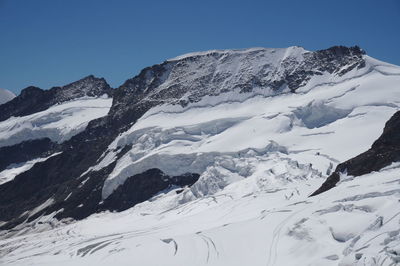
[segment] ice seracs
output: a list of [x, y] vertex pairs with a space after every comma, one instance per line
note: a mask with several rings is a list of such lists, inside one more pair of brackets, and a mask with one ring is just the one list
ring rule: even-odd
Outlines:
[[[51, 264], [64, 265], [111, 264], [128, 265], [135, 263], [142, 265], [179, 265], [189, 263], [193, 265], [243, 265], [250, 262], [254, 265], [290, 265], [294, 262], [301, 265], [372, 265], [376, 262], [386, 266], [391, 265], [398, 260], [399, 231], [398, 186], [398, 164], [386, 169], [346, 181], [337, 188], [312, 198], [307, 197], [314, 187], [320, 183], [320, 178], [289, 179], [271, 184], [269, 179], [259, 180], [253, 176], [233, 183], [211, 196], [200, 197], [187, 201], [183, 193], [177, 194], [177, 190], [167, 191], [122, 213], [101, 213], [78, 222], [61, 224], [47, 217], [39, 218], [29, 232], [19, 236], [9, 232], [0, 242], [2, 246], [0, 262], [8, 265]], [[277, 157], [270, 161], [270, 167], [279, 174], [288, 165]], [[292, 172], [291, 177], [297, 176], [297, 172]]]

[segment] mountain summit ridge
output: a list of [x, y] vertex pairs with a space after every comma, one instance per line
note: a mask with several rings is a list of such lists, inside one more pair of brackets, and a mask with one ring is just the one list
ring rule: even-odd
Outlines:
[[354, 68], [362, 68], [366, 65], [363, 56], [365, 52], [357, 46], [351, 47], [336, 46], [323, 50], [311, 52], [298, 47], [281, 48], [277, 49], [269, 48], [262, 48], [238, 50], [220, 50], [216, 52], [212, 50], [175, 58], [143, 69], [139, 74], [123, 83], [115, 92], [113, 106], [110, 113], [115, 114], [121, 113], [126, 108], [140, 101], [153, 105], [167, 103], [178, 104], [184, 106], [190, 103], [199, 101], [206, 96], [214, 96], [228, 92], [237, 91], [241, 93], [250, 92], [258, 89], [263, 90], [265, 94], [275, 94], [289, 91], [294, 92], [301, 87], [305, 86], [312, 77], [321, 75], [326, 72], [332, 74], [342, 76]]

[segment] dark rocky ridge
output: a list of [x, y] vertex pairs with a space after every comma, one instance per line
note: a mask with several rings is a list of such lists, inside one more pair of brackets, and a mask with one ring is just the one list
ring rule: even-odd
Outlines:
[[199, 176], [198, 174], [189, 173], [179, 176], [170, 177], [158, 169], [154, 168], [146, 171], [144, 173], [138, 174], [126, 180], [123, 186], [118, 187], [115, 192], [108, 197], [101, 206], [102, 209], [111, 210], [122, 211], [131, 207], [131, 206], [149, 199], [152, 196], [159, 192], [173, 187], [174, 186], [180, 187], [191, 186], [198, 180]]
[[48, 138], [32, 140], [22, 142], [18, 144], [12, 146], [0, 147], [0, 171], [4, 170], [7, 167], [12, 164], [22, 163], [36, 158], [49, 156], [53, 153], [58, 149], [58, 145], [54, 143]]
[[[40, 205], [50, 198], [54, 199], [53, 204], [31, 216], [29, 220], [63, 209], [63, 211], [57, 213], [56, 218], [72, 217], [78, 220], [95, 212], [107, 209], [112, 210], [120, 210], [131, 207], [158, 192], [172, 185], [190, 185], [199, 177], [195, 174], [189, 174], [179, 177], [166, 178], [159, 170], [150, 170], [129, 179], [122, 185], [102, 204], [101, 191], [104, 181], [114, 168], [115, 164], [111, 164], [99, 171], [86, 172], [88, 168], [98, 163], [110, 143], [122, 132], [128, 129], [147, 111], [154, 106], [165, 103], [180, 104], [197, 101], [206, 95], [214, 95], [232, 90], [248, 91], [255, 87], [277, 90], [285, 84], [294, 92], [306, 83], [314, 75], [319, 75], [325, 71], [337, 75], [344, 75], [343, 66], [348, 66], [345, 70], [364, 66], [363, 51], [356, 47], [333, 47], [329, 49], [307, 53], [304, 62], [299, 64], [288, 59], [282, 62], [286, 69], [278, 80], [266, 80], [262, 76], [251, 76], [220, 91], [216, 89], [227, 77], [214, 75], [216, 61], [222, 58], [220, 54], [214, 53], [184, 58], [180, 60], [168, 61], [142, 70], [138, 76], [128, 80], [120, 87], [113, 91], [113, 104], [108, 115], [90, 122], [85, 130], [60, 145], [58, 150], [63, 152], [43, 162], [35, 164], [30, 170], [18, 175], [15, 179], [0, 186], [0, 221], [7, 221], [0, 229], [10, 228], [25, 221], [27, 217], [21, 214]], [[22, 96], [10, 105], [0, 106], [0, 112], [5, 109], [10, 117], [13, 105], [20, 115], [29, 111], [29, 105], [36, 111], [48, 108], [50, 104], [69, 98], [68, 96], [51, 98], [48, 94], [40, 92], [36, 89], [31, 89], [24, 93], [32, 93], [31, 99], [25, 100], [26, 96]], [[206, 68], [205, 74], [187, 82], [178, 78], [182, 75], [192, 75], [192, 72], [187, 73], [189, 65], [195, 63], [201, 69]], [[137, 197], [133, 197], [130, 192], [137, 187], [147, 192]], [[119, 156], [125, 154], [129, 149], [125, 147], [118, 147]], [[199, 62], [203, 60], [211, 60], [210, 65]], [[43, 102], [46, 107], [33, 107]], [[186, 93], [190, 94], [187, 100], [182, 98]], [[109, 85], [99, 86], [108, 91]], [[275, 71], [266, 65], [266, 71]], [[168, 80], [173, 75], [178, 79]], [[250, 54], [250, 62], [255, 55]], [[154, 184], [155, 189], [148, 187]], [[25, 103], [26, 107], [19, 107]], [[151, 184], [146, 182], [151, 179]]]
[[374, 142], [369, 150], [349, 160], [338, 165], [335, 170], [319, 188], [310, 196], [314, 196], [324, 192], [336, 186], [336, 185], [340, 180], [340, 174], [346, 172], [348, 175], [357, 176], [365, 175], [374, 171], [378, 171], [394, 162], [400, 161], [400, 111], [397, 111], [386, 123], [382, 135]]
[[31, 86], [23, 89], [19, 95], [10, 101], [0, 106], [0, 121], [6, 120], [12, 116], [24, 116], [38, 112], [43, 111], [56, 104], [68, 101], [85, 96], [96, 97], [105, 94], [112, 96], [113, 90], [103, 78], [97, 78], [91, 75], [82, 79], [62, 87], [54, 87], [48, 90], [43, 90], [37, 87]]

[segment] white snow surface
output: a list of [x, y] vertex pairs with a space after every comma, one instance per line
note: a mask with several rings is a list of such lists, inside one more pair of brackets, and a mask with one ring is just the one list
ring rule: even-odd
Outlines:
[[20, 117], [12, 117], [4, 121], [0, 122], [0, 147], [13, 145], [27, 140], [38, 139], [47, 137], [56, 142], [60, 143], [72, 137], [85, 129], [89, 121], [106, 115], [111, 107], [112, 99], [103, 97], [96, 98], [86, 97], [53, 106], [43, 111], [29, 115]]
[[[383, 170], [355, 178], [349, 177], [335, 188], [315, 197], [307, 197], [323, 180], [314, 177], [307, 167], [299, 167], [296, 174], [296, 166], [272, 156], [269, 167], [276, 168], [277, 172], [291, 169], [284, 178], [277, 178], [273, 171], [264, 178], [251, 177], [234, 182], [215, 194], [188, 201], [184, 198], [192, 192], [188, 189], [178, 195], [175, 190], [159, 194], [151, 200], [120, 213], [99, 213], [79, 222], [64, 221], [58, 222], [49, 216], [40, 218], [26, 226], [2, 234], [0, 238], [0, 265], [169, 265], [173, 266], [182, 265], [270, 265], [394, 265], [399, 261], [400, 231], [399, 184], [400, 164], [395, 164]], [[291, 179], [299, 173], [308, 173], [305, 178]], [[43, 204], [52, 204], [51, 198]]]
[[[166, 105], [158, 106], [150, 110], [127, 131], [123, 133], [112, 143], [100, 163], [89, 170], [98, 170], [116, 160], [117, 153], [126, 145], [132, 145], [131, 150], [119, 159], [114, 170], [107, 179], [103, 187], [103, 198], [107, 198], [111, 193], [129, 177], [155, 167], [160, 169], [169, 175], [179, 175], [188, 172], [200, 173], [203, 182], [213, 182], [213, 178], [220, 179], [223, 171], [230, 171], [222, 176], [235, 176], [244, 178], [254, 173], [256, 166], [248, 163], [248, 153], [254, 153], [262, 157], [268, 157], [268, 153], [279, 147], [283, 158], [289, 158], [303, 164], [312, 164], [314, 168], [324, 174], [341, 162], [351, 158], [368, 149], [381, 133], [385, 123], [400, 107], [400, 91], [398, 85], [400, 81], [400, 68], [365, 56], [367, 67], [359, 69], [355, 69], [340, 77], [326, 73], [311, 79], [306, 86], [302, 87], [294, 93], [283, 93], [272, 95], [256, 89], [250, 93], [227, 92], [216, 96], [206, 96], [200, 101], [184, 107], [177, 105]], [[201, 195], [212, 194], [216, 190], [202, 191]]]
[[1, 89], [0, 87], [0, 105], [5, 103], [11, 100], [17, 96], [12, 92], [8, 90], [4, 89]]
[[[208, 97], [184, 107], [166, 104], [149, 110], [136, 124], [116, 138], [96, 165], [87, 170], [100, 170], [116, 160], [118, 164], [103, 185], [103, 198], [107, 197], [129, 177], [155, 167], [170, 175], [177, 175], [189, 172], [200, 173], [200, 178], [192, 187], [179, 190], [173, 187], [159, 193], [149, 200], [121, 213], [102, 212], [80, 221], [65, 220], [57, 221], [53, 217], [55, 213], [18, 226], [12, 230], [0, 232], [0, 264], [9, 265], [183, 265], [266, 265], [270, 266], [305, 265], [393, 265], [400, 262], [400, 178], [400, 163], [395, 163], [380, 171], [357, 177], [343, 175], [337, 187], [312, 198], [307, 197], [317, 189], [337, 164], [363, 152], [379, 137], [386, 121], [400, 108], [400, 68], [365, 56], [366, 67], [353, 70], [340, 77], [326, 73], [315, 77], [295, 93], [287, 93], [283, 90], [276, 94], [259, 90], [248, 93], [230, 92]], [[132, 145], [130, 150], [118, 160], [117, 155], [125, 145]], [[53, 199], [49, 198], [38, 209], [53, 203]]]

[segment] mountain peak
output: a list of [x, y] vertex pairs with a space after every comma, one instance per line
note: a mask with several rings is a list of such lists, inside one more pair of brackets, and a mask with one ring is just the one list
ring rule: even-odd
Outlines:
[[319, 50], [316, 52], [331, 53], [337, 55], [360, 55], [358, 56], [364, 55], [366, 54], [365, 50], [361, 49], [358, 45], [347, 47], [348, 46], [336, 45], [338, 46], [333, 46], [327, 49]]
[[286, 48], [254, 48], [235, 50], [213, 50], [186, 54], [144, 69], [135, 77], [126, 81], [115, 93], [115, 104], [110, 113], [121, 113], [118, 109], [130, 108], [133, 102], [146, 101], [151, 104], [166, 103], [172, 103], [184, 106], [191, 102], [197, 102], [206, 96], [214, 96], [229, 92], [247, 93], [259, 91], [266, 95], [290, 92], [294, 92], [300, 88], [306, 86], [313, 77], [325, 74], [337, 76], [342, 76], [355, 68], [362, 68], [365, 64], [360, 48], [339, 46], [323, 50], [312, 52], [298, 46], [294, 46]]
[[4, 89], [1, 89], [0, 87], [0, 105], [7, 102], [11, 100], [15, 97], [15, 94], [8, 90]]
[[5, 120], [12, 116], [23, 116], [45, 110], [53, 105], [83, 97], [99, 97], [105, 94], [111, 97], [113, 90], [105, 80], [104, 78], [98, 78], [92, 75], [90, 75], [62, 87], [54, 87], [48, 90], [44, 90], [34, 86], [30, 86], [22, 90], [21, 93], [10, 101], [0, 106], [0, 121]]
[[112, 89], [109, 85], [104, 78], [98, 78], [93, 75], [89, 75], [79, 80], [66, 85], [61, 87], [56, 87], [51, 89], [57, 90], [59, 101], [64, 101], [69, 100], [75, 98], [87, 96], [91, 97], [98, 96], [105, 94], [112, 95]]
[[17, 97], [21, 96], [19, 97], [30, 97], [36, 95], [34, 94], [42, 93], [44, 90], [38, 87], [34, 86], [29, 86], [21, 90], [21, 92], [19, 96]]

